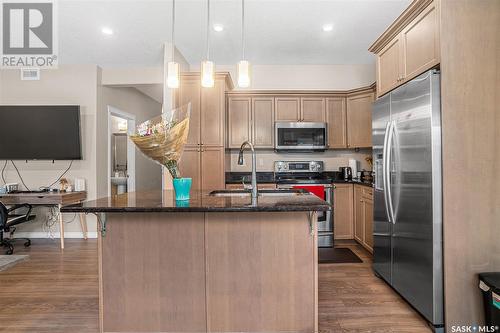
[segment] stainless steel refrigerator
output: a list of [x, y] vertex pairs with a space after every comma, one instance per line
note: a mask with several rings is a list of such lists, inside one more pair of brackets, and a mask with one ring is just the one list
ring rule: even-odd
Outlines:
[[382, 97], [374, 103], [372, 116], [373, 134], [373, 156], [375, 176], [374, 207], [374, 258], [373, 267], [376, 273], [389, 284], [433, 325], [437, 331], [443, 331], [443, 265], [442, 242], [442, 174], [441, 141], [440, 74], [434, 70], [425, 73]]

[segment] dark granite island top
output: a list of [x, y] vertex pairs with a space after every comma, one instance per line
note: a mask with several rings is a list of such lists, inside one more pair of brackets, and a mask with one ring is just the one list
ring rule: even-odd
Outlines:
[[219, 197], [210, 195], [209, 192], [191, 191], [191, 200], [175, 202], [175, 192], [171, 190], [161, 191], [133, 192], [84, 202], [80, 204], [66, 206], [61, 208], [61, 212], [88, 213], [123, 212], [284, 212], [307, 211], [326, 211], [331, 210], [331, 206], [326, 202], [311, 194], [306, 191], [300, 190], [294, 195], [281, 195], [273, 193], [272, 195], [264, 196], [259, 196], [256, 203], [252, 204], [251, 198], [249, 194], [245, 196], [226, 196]]

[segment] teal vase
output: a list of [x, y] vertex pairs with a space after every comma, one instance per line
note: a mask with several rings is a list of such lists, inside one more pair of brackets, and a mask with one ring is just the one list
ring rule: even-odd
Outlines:
[[173, 185], [175, 193], [175, 200], [178, 201], [189, 200], [190, 198], [190, 191], [192, 183], [192, 178], [174, 178], [173, 181]]

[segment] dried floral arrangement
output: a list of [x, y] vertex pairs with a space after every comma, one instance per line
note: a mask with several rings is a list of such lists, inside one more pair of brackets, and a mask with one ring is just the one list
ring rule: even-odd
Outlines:
[[189, 133], [189, 120], [191, 105], [190, 103], [186, 105], [167, 113], [149, 120], [137, 126], [135, 132], [129, 136], [143, 154], [167, 168], [173, 178], [182, 178], [178, 167], [180, 158]]

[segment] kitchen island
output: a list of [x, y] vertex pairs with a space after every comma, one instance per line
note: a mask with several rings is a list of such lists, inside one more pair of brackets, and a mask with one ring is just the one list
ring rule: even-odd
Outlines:
[[216, 195], [193, 191], [190, 202], [176, 202], [172, 191], [159, 191], [124, 194], [61, 208], [61, 212], [94, 213], [99, 217], [99, 276], [100, 322], [101, 332], [317, 332], [317, 229], [314, 212], [330, 210], [330, 205], [305, 191], [288, 191], [272, 190], [260, 192], [257, 200], [252, 200], [249, 192], [237, 192], [219, 191]]

